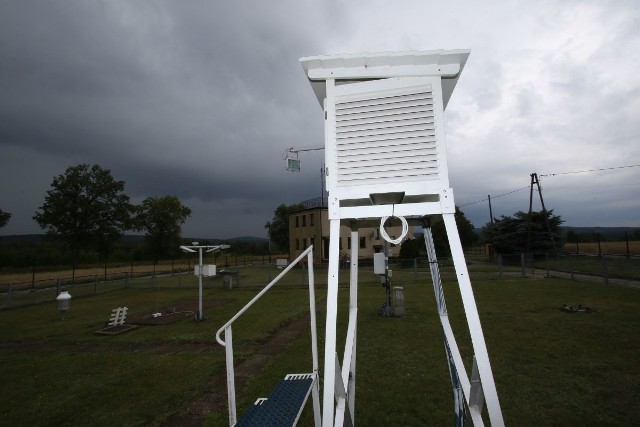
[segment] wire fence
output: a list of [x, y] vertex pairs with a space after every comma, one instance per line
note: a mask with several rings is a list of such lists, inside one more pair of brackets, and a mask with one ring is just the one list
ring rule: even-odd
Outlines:
[[[478, 253], [469, 253], [466, 258], [468, 270], [472, 280], [498, 280], [511, 278], [544, 277], [556, 277], [614, 285], [640, 288], [640, 257], [568, 255], [557, 257], [546, 254], [527, 257], [523, 254], [501, 254], [492, 259]], [[127, 269], [112, 272], [71, 277], [62, 275], [38, 280], [0, 282], [0, 307], [7, 308], [49, 301], [53, 302], [62, 289], [70, 292], [73, 297], [85, 296], [125, 289], [198, 288], [197, 268], [190, 264], [178, 264], [174, 262], [162, 268], [148, 269]], [[282, 266], [273, 259], [271, 263], [258, 258], [248, 260], [239, 258], [237, 263], [225, 261], [223, 256], [219, 261], [217, 275], [203, 278], [203, 287], [246, 288], [260, 288], [269, 283], [281, 270]], [[393, 286], [431, 281], [429, 260], [422, 257], [411, 259], [389, 259], [389, 267]], [[363, 284], [380, 284], [380, 277], [373, 273], [373, 260], [359, 260], [359, 281]], [[308, 285], [305, 265], [281, 279], [282, 286]], [[446, 281], [455, 280], [455, 272], [452, 259], [441, 257], [438, 261], [442, 279]], [[320, 286], [327, 284], [327, 267], [316, 267], [316, 284]], [[340, 270], [340, 283], [346, 285], [349, 281], [349, 262], [344, 262]]]

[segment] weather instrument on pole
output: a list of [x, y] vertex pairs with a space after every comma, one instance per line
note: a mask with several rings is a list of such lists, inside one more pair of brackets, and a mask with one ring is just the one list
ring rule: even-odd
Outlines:
[[215, 265], [203, 265], [203, 251], [208, 253], [215, 252], [230, 248], [230, 246], [225, 244], [212, 246], [210, 245], [200, 245], [199, 242], [192, 242], [192, 245], [181, 245], [180, 248], [183, 252], [190, 253], [198, 253], [199, 257], [199, 261], [198, 265], [194, 267], [194, 274], [198, 276], [199, 282], [199, 289], [198, 312], [195, 318], [197, 322], [205, 320], [202, 301], [203, 291], [202, 276], [216, 276], [216, 269]]
[[[481, 410], [485, 402], [491, 424], [498, 426], [504, 424], [485, 342], [454, 217], [455, 207], [453, 192], [449, 185], [445, 135], [444, 113], [470, 52], [466, 50], [435, 50], [430, 51], [362, 54], [306, 57], [299, 60], [324, 111], [326, 181], [329, 194], [328, 209], [330, 232], [322, 419], [323, 427], [349, 425], [354, 420], [357, 322], [357, 252], [351, 259], [349, 310], [349, 324], [342, 361], [337, 355], [338, 278], [340, 257], [338, 242], [341, 222], [351, 226], [351, 242], [358, 242], [358, 229], [378, 220], [382, 232], [387, 218], [396, 217], [405, 225], [422, 225], [430, 237], [430, 217], [435, 216], [444, 220], [474, 351], [473, 373], [470, 382], [445, 314], [440, 317], [450, 368], [457, 419], [460, 424], [468, 412], [474, 424], [482, 424]], [[431, 241], [425, 237], [427, 249], [435, 260], [435, 250]], [[399, 244], [403, 236], [398, 240], [381, 233], [384, 239], [393, 244]], [[435, 293], [439, 276], [432, 266]]]
[[283, 158], [285, 161], [285, 167], [287, 171], [296, 172], [300, 172], [301, 168], [301, 161], [298, 157], [298, 152], [309, 151], [315, 151], [324, 149], [323, 144], [318, 146], [304, 147], [301, 148], [293, 147], [288, 148], [284, 151]]

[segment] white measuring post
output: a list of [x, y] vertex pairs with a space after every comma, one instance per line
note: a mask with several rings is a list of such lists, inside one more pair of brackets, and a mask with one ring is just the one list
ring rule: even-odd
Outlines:
[[[454, 261], [463, 292], [463, 299], [477, 362], [477, 367], [492, 425], [503, 425], [502, 417], [484, 340], [464, 261], [454, 220], [455, 206], [453, 192], [449, 185], [445, 135], [444, 112], [469, 55], [469, 50], [435, 50], [423, 51], [303, 57], [300, 62], [324, 111], [325, 139], [325, 174], [327, 182], [330, 235], [322, 426], [340, 425], [353, 419], [354, 394], [357, 304], [353, 300], [357, 300], [357, 274], [352, 274], [350, 298], [349, 325], [340, 375], [336, 375], [336, 333], [338, 293], [339, 224], [379, 220], [382, 238], [393, 244], [399, 244], [411, 223], [433, 215], [443, 216], [452, 246]], [[385, 222], [389, 216], [399, 218], [403, 225], [403, 235], [396, 240], [385, 233]], [[357, 250], [352, 252], [352, 271], [357, 269]], [[338, 397], [336, 391], [344, 390], [349, 394], [346, 402], [342, 391]]]
[[181, 245], [180, 248], [183, 252], [190, 253], [198, 253], [198, 257], [199, 261], [197, 266], [194, 267], [194, 272], [198, 277], [199, 286], [198, 313], [196, 319], [197, 321], [201, 321], [205, 320], [203, 309], [203, 303], [202, 299], [203, 293], [203, 286], [202, 279], [203, 275], [208, 276], [212, 275], [215, 276], [216, 272], [215, 266], [203, 266], [203, 251], [208, 253], [211, 252], [218, 252], [225, 249], [229, 249], [231, 247], [225, 244], [219, 245], [200, 245], [199, 242], [192, 242], [192, 245]]

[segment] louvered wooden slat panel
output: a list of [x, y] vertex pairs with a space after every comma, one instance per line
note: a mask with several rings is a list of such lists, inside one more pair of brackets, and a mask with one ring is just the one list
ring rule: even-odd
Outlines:
[[418, 116], [413, 118], [410, 117], [405, 120], [397, 120], [382, 122], [373, 122], [354, 126], [342, 127], [338, 129], [336, 135], [338, 139], [350, 138], [365, 135], [376, 135], [401, 131], [411, 131], [428, 129], [433, 130], [434, 128], [433, 123], [426, 122], [425, 119]]
[[356, 117], [361, 114], [366, 113], [370, 116], [382, 116], [386, 114], [406, 110], [429, 110], [433, 108], [432, 100], [424, 99], [426, 100], [401, 103], [402, 102], [372, 106], [364, 106], [341, 110], [336, 109], [336, 117], [346, 120], [350, 118]]
[[435, 129], [417, 133], [403, 132], [405, 133], [392, 133], [384, 135], [366, 135], [358, 137], [344, 138], [336, 141], [336, 147], [339, 149], [346, 149], [361, 144], [372, 147], [389, 145], [396, 141], [409, 143], [412, 140], [422, 143], [435, 143]]
[[419, 167], [421, 168], [405, 169], [397, 169], [386, 171], [378, 171], [372, 172], [347, 174], [342, 177], [343, 181], [353, 184], [358, 184], [369, 183], [369, 181], [374, 180], [379, 181], [379, 183], [396, 182], [399, 178], [405, 181], [418, 180], [422, 180], [429, 176], [435, 177], [438, 174], [437, 167], [429, 168]]
[[380, 158], [386, 159], [390, 161], [396, 158], [407, 156], [415, 155], [417, 156], [422, 155], [437, 154], [437, 150], [434, 145], [433, 147], [416, 144], [404, 144], [402, 145], [398, 145], [379, 147], [369, 147], [365, 146], [355, 149], [338, 151], [340, 152], [337, 161], [338, 165], [345, 161], [350, 161]]
[[433, 109], [428, 109], [413, 109], [407, 112], [393, 110], [389, 111], [384, 114], [375, 116], [359, 114], [352, 116], [354, 117], [344, 118], [337, 126], [337, 130], [341, 132], [352, 130], [357, 127], [361, 127], [368, 125], [391, 123], [410, 120], [424, 120], [425, 114], [428, 115], [432, 114]]
[[401, 95], [393, 94], [385, 96], [372, 96], [361, 100], [351, 101], [347, 103], [336, 104], [336, 114], [352, 111], [358, 108], [363, 108], [368, 111], [382, 110], [392, 108], [401, 108], [402, 105], [422, 105], [426, 103], [432, 103], [432, 99], [431, 92], [425, 91]]
[[435, 124], [432, 95], [429, 90], [413, 88], [408, 90], [389, 93], [347, 98], [336, 100], [336, 147], [337, 185], [344, 186], [420, 180], [437, 178], [439, 173]]
[[379, 159], [375, 161], [358, 161], [342, 163], [345, 167], [345, 172], [341, 173], [343, 178], [349, 175], [358, 174], [364, 171], [369, 172], [374, 172], [379, 171], [381, 175], [388, 173], [386, 172], [402, 171], [424, 169], [425, 162], [428, 163], [434, 159], [429, 159], [428, 156], [422, 156], [416, 160], [411, 156], [407, 156], [401, 159], [394, 159], [394, 163], [390, 163], [388, 159]]
[[424, 153], [417, 156], [413, 151], [404, 156], [397, 156], [391, 160], [388, 157], [380, 158], [380, 156], [375, 156], [371, 155], [365, 156], [361, 156], [356, 160], [350, 160], [347, 158], [339, 163], [340, 167], [356, 168], [367, 167], [378, 167], [383, 166], [410, 163], [416, 163], [418, 164], [426, 162], [431, 162], [435, 160], [437, 155], [435, 152], [431, 153]]
[[339, 144], [341, 139], [345, 138], [364, 137], [373, 137], [381, 135], [393, 134], [411, 132], [420, 132], [433, 130], [433, 123], [425, 123], [418, 121], [410, 121], [405, 124], [398, 123], [398, 126], [369, 129], [352, 131], [352, 132], [337, 133], [337, 138]]

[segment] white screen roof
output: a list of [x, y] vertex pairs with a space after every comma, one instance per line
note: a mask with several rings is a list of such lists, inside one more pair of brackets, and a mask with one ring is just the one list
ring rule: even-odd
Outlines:
[[444, 50], [398, 52], [369, 53], [306, 57], [300, 58], [301, 64], [321, 105], [326, 95], [325, 80], [330, 79], [353, 81], [401, 77], [441, 76], [444, 109], [445, 109], [469, 55], [471, 50]]

